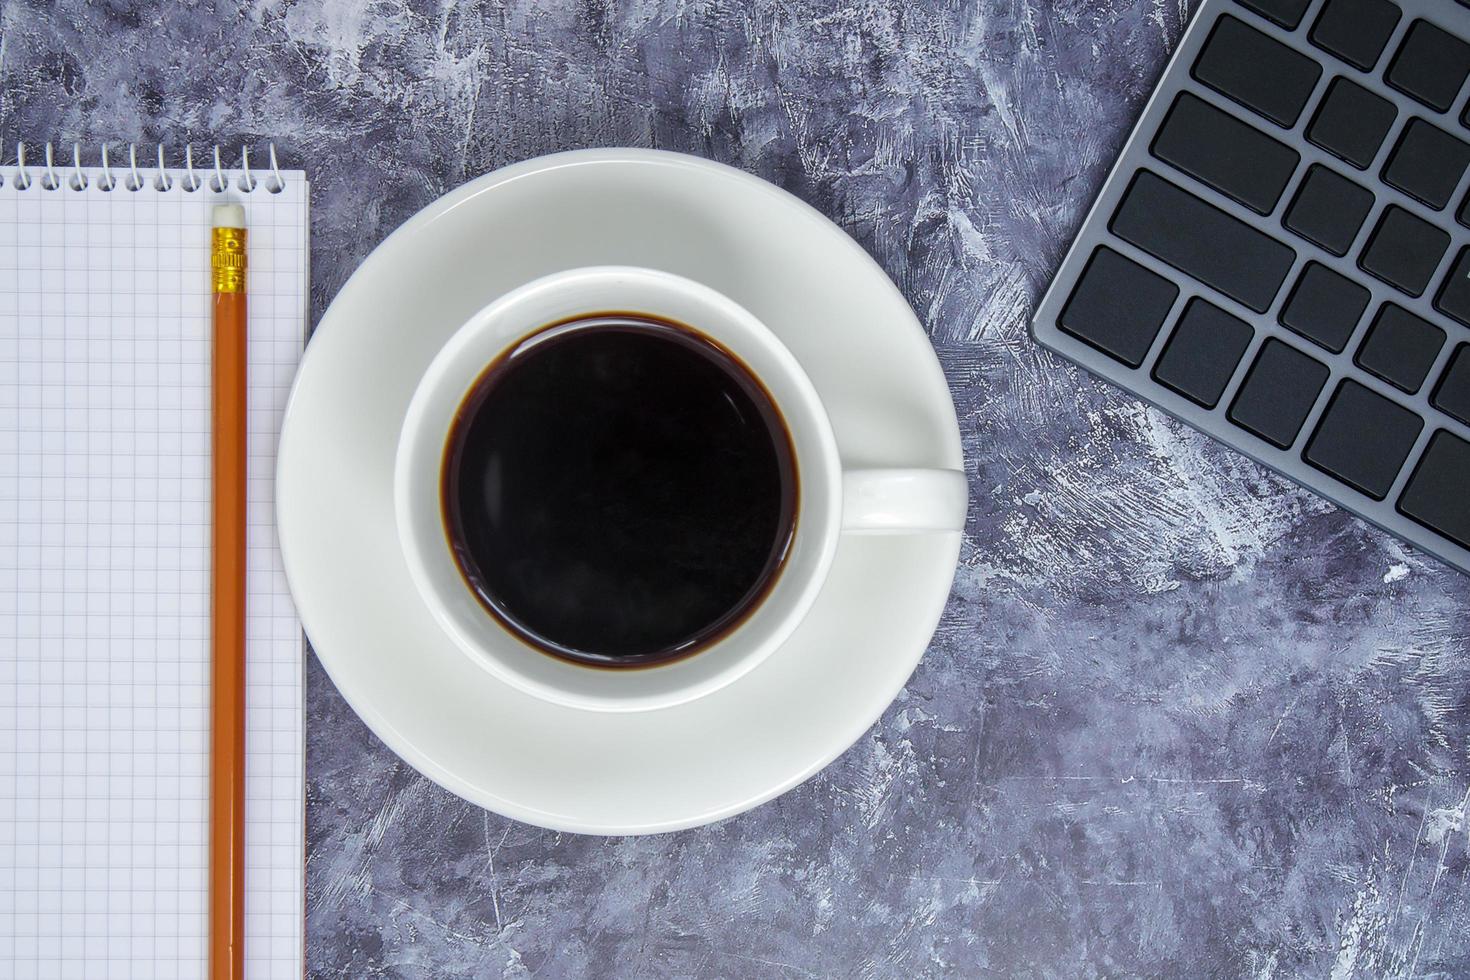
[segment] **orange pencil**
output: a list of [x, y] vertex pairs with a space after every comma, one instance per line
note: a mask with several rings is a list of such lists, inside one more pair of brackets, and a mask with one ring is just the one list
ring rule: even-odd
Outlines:
[[245, 584], [246, 578], [246, 424], [247, 393], [246, 266], [244, 208], [238, 204], [214, 207], [211, 256], [213, 295], [212, 418], [212, 662], [209, 831], [209, 980], [242, 980], [244, 973]]

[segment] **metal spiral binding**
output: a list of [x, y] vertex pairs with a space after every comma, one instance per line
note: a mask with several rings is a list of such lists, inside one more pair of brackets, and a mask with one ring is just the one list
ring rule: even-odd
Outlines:
[[99, 191], [110, 192], [120, 188], [136, 193], [149, 183], [155, 191], [168, 192], [177, 187], [188, 194], [204, 189], [214, 193], [223, 193], [232, 188], [247, 194], [262, 189], [269, 193], [280, 193], [285, 187], [285, 181], [280, 171], [274, 144], [268, 144], [269, 168], [258, 172], [251, 169], [248, 146], [242, 146], [238, 179], [231, 181], [224, 168], [221, 147], [213, 146], [213, 174], [206, 179], [196, 172], [191, 146], [185, 145], [184, 175], [177, 181], [169, 174], [163, 144], [157, 144], [157, 165], [151, 182], [146, 180], [138, 162], [138, 144], [129, 143], [126, 170], [115, 173], [109, 156], [110, 144], [102, 143], [100, 149], [100, 172], [94, 181], [82, 163], [82, 151], [79, 143], [74, 143], [69, 176], [64, 162], [58, 169], [54, 143], [44, 143], [44, 166], [35, 180], [27, 163], [27, 145], [21, 141], [16, 148], [16, 162], [8, 168], [0, 168], [0, 187], [9, 179], [17, 190], [30, 190], [33, 186], [52, 192], [68, 189], [77, 193], [95, 185]]

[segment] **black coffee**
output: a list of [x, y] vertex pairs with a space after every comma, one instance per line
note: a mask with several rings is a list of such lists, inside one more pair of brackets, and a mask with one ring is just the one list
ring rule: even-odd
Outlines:
[[486, 369], [459, 410], [448, 440], [442, 485], [448, 537], [464, 576], [490, 613], [534, 646], [561, 657], [602, 666], [637, 666], [693, 654], [738, 624], [762, 599], [779, 572], [794, 532], [797, 490], [791, 439], [769, 395], [741, 362], [717, 344], [688, 327], [640, 315], [606, 314], [553, 325], [532, 335]]

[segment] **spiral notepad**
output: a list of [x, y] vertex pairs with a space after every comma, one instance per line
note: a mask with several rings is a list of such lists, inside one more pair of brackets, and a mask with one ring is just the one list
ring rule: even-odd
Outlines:
[[274, 450], [288, 390], [302, 350], [307, 298], [307, 183], [301, 171], [140, 167], [135, 155], [84, 168], [78, 154], [63, 166], [52, 159], [0, 167], [0, 975], [8, 977], [201, 977], [205, 974], [209, 664], [210, 341], [209, 236], [211, 206], [228, 200], [245, 205], [249, 232], [249, 490], [247, 648], [246, 961], [250, 978], [300, 978], [303, 965], [303, 646], [274, 536]]

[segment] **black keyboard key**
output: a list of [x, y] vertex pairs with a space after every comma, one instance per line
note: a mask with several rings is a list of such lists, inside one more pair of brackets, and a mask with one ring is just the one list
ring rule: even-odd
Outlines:
[[1301, 158], [1296, 151], [1191, 94], [1181, 92], [1151, 145], [1153, 154], [1262, 215], [1270, 214]]
[[1160, 383], [1206, 408], [1214, 408], [1253, 336], [1253, 329], [1242, 320], [1199, 298], [1191, 300], [1158, 360], [1153, 375]]
[[1450, 241], [1449, 235], [1398, 206], [1387, 207], [1358, 263], [1365, 271], [1415, 297], [1422, 295]]
[[1389, 85], [1415, 98], [1426, 105], [1444, 113], [1451, 107], [1470, 72], [1470, 44], [1424, 20], [1417, 20], [1410, 28], [1385, 77]]
[[1374, 203], [1374, 196], [1366, 189], [1319, 164], [1309, 169], [1284, 218], [1286, 227], [1335, 255], [1341, 256], [1347, 253]]
[[1148, 171], [1139, 171], [1110, 223], [1113, 233], [1168, 264], [1195, 277], [1258, 313], [1267, 311], [1296, 257], [1292, 249]]
[[1059, 328], [1131, 367], [1140, 365], [1167, 317], [1178, 294], [1178, 288], [1171, 282], [1111, 249], [1100, 247], [1093, 254], [1058, 320]]
[[1361, 170], [1367, 169], [1372, 163], [1398, 112], [1392, 103], [1346, 78], [1340, 77], [1332, 82], [1307, 131], [1307, 137], [1312, 142]]
[[1371, 70], [1378, 60], [1401, 16], [1399, 8], [1388, 0], [1329, 0], [1308, 35], [1313, 44], [1338, 56], [1348, 63], [1365, 71]]
[[1445, 332], [1433, 324], [1391, 303], [1387, 303], [1378, 313], [1355, 357], [1356, 363], [1367, 371], [1410, 394], [1418, 392], [1445, 341]]
[[1445, 280], [1435, 301], [1436, 308], [1463, 324], [1470, 326], [1470, 247], [1462, 249], [1451, 271]]
[[1437, 210], [1441, 210], [1448, 204], [1461, 177], [1470, 163], [1470, 145], [1429, 123], [1416, 117], [1407, 124], [1383, 172], [1383, 180]]
[[1343, 380], [1323, 414], [1303, 454], [1307, 462], [1376, 500], [1384, 499], [1408, 456], [1423, 426], [1420, 416], [1352, 380]]
[[1310, 412], [1329, 374], [1327, 366], [1273, 338], [1265, 341], [1229, 410], [1228, 416], [1233, 423], [1281, 448], [1289, 448]]
[[1470, 443], [1445, 430], [1440, 430], [1432, 436], [1398, 503], [1398, 510], [1465, 548], [1470, 548], [1470, 494], [1465, 491], [1470, 485]]
[[1343, 350], [1367, 307], [1371, 294], [1367, 288], [1316, 262], [1309, 262], [1287, 300], [1279, 319], [1282, 324], [1335, 353]]
[[1431, 404], [1436, 408], [1470, 426], [1470, 344], [1461, 344], [1454, 352], [1448, 365], [1431, 398]]
[[1322, 70], [1318, 63], [1231, 16], [1221, 16], [1193, 67], [1194, 78], [1284, 127], [1293, 126], [1309, 98]]
[[1467, 195], [1465, 199], [1462, 203], [1457, 213], [1457, 221], [1462, 225], [1470, 228], [1470, 195]]
[[1311, 0], [1238, 0], [1242, 5], [1256, 12], [1287, 29], [1295, 29], [1299, 24]]

